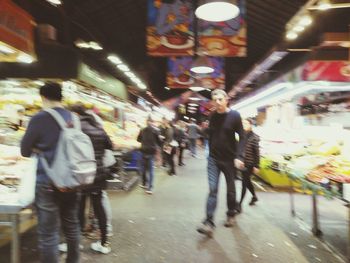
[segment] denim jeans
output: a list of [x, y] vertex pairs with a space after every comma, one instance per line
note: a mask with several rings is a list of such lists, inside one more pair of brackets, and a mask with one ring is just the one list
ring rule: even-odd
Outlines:
[[107, 192], [104, 190], [102, 190], [102, 204], [106, 214], [107, 226], [107, 233], [111, 233], [113, 232], [112, 219], [112, 211], [110, 201]]
[[208, 159], [208, 166], [207, 166], [209, 186], [209, 195], [207, 201], [207, 215], [206, 222], [210, 223], [210, 224], [214, 225], [214, 214], [216, 209], [217, 203], [217, 196], [219, 184], [220, 173], [223, 172], [226, 180], [227, 192], [227, 205], [228, 209], [226, 214], [229, 216], [235, 216], [236, 199], [235, 180], [236, 171], [233, 160], [231, 161], [219, 161], [214, 159], [213, 157], [209, 156]]
[[[148, 190], [152, 190], [153, 187], [154, 173], [153, 169], [154, 170], [153, 166], [154, 160], [154, 155], [148, 154], [143, 154], [142, 157], [142, 183], [143, 185], [147, 185], [148, 183]], [[147, 169], [149, 173], [148, 179], [147, 176]]]
[[197, 139], [193, 138], [189, 138], [189, 147], [192, 155], [195, 156], [196, 156], [196, 143]]
[[66, 261], [68, 263], [78, 263], [80, 254], [79, 250], [80, 234], [80, 230], [78, 217], [79, 193], [75, 192], [61, 192], [48, 185], [36, 184], [35, 206], [37, 211], [38, 221], [37, 232], [38, 230], [38, 241], [40, 257], [40, 262], [45, 263], [59, 263], [59, 252], [58, 247], [60, 239], [60, 225], [62, 230], [66, 239], [68, 250]]
[[209, 156], [209, 144], [208, 139], [204, 139], [204, 145], [206, 158], [210, 157]]

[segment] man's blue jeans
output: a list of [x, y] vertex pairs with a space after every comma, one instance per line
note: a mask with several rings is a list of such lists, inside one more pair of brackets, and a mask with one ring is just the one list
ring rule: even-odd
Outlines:
[[192, 156], [196, 156], [196, 145], [197, 139], [193, 138], [189, 138], [189, 146]]
[[79, 262], [79, 253], [80, 229], [78, 217], [79, 193], [75, 192], [60, 192], [52, 187], [50, 186], [37, 184], [36, 188], [35, 205], [37, 212], [38, 220], [38, 224], [37, 228], [38, 232], [38, 238], [40, 257], [40, 262], [45, 263], [59, 263], [59, 252], [58, 247], [60, 239], [60, 225], [67, 241], [68, 251], [66, 261], [68, 263], [75, 263]]
[[207, 169], [208, 173], [209, 189], [209, 194], [207, 202], [207, 215], [206, 222], [212, 224], [214, 227], [214, 214], [216, 209], [217, 203], [217, 198], [219, 183], [220, 173], [223, 172], [226, 180], [227, 190], [227, 204], [228, 208], [227, 212], [227, 216], [235, 216], [236, 198], [235, 181], [236, 170], [234, 165], [234, 161], [219, 161], [214, 159], [213, 157], [209, 156]]
[[[148, 190], [152, 190], [153, 189], [154, 171], [154, 166], [153, 168], [154, 162], [154, 155], [150, 154], [143, 154], [142, 157], [142, 182], [145, 187], [148, 183]], [[149, 173], [148, 179], [146, 173], [147, 173], [147, 169]]]

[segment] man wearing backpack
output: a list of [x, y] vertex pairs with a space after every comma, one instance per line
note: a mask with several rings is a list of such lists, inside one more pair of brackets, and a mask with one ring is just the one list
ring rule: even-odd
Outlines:
[[[68, 251], [66, 261], [68, 263], [74, 263], [79, 262], [79, 252], [80, 230], [78, 216], [79, 195], [77, 191], [71, 190], [62, 191], [55, 187], [46, 170], [43, 166], [42, 158], [39, 158], [37, 170], [37, 174], [35, 196], [35, 205], [38, 217], [38, 224], [37, 228], [38, 234], [38, 242], [41, 262], [50, 263], [59, 263], [59, 251], [58, 247], [60, 239], [60, 225], [67, 241]], [[23, 156], [28, 157], [35, 153], [40, 153], [50, 166], [52, 164], [56, 154], [56, 150], [61, 132], [61, 128], [55, 119], [47, 111], [42, 111], [33, 116], [28, 125], [27, 130], [21, 142], [21, 152]], [[52, 109], [60, 115], [65, 120], [67, 127], [73, 127], [73, 117], [72, 113], [64, 109], [61, 103], [62, 99], [62, 90], [60, 85], [56, 83], [48, 83], [40, 88], [40, 93], [42, 100], [44, 109]]]

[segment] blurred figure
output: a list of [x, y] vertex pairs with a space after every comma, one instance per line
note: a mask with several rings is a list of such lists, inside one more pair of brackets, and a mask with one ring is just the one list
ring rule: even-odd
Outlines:
[[[145, 189], [147, 194], [152, 194], [153, 192], [154, 170], [153, 172], [154, 166], [154, 158], [157, 150], [157, 146], [161, 144], [158, 132], [153, 126], [153, 121], [150, 116], [147, 121], [147, 126], [141, 130], [138, 136], [137, 141], [141, 143], [142, 163], [142, 184], [139, 186]], [[146, 175], [148, 170], [149, 175], [147, 179]]]
[[167, 161], [167, 156], [164, 150], [164, 145], [167, 139], [168, 141], [169, 139], [169, 134], [167, 131], [169, 125], [169, 121], [164, 117], [163, 116], [162, 121], [159, 127], [159, 135], [161, 142], [160, 148], [161, 148], [162, 163], [162, 167], [166, 167]]
[[[242, 154], [244, 139], [244, 132], [240, 115], [237, 111], [231, 110], [228, 106], [228, 96], [224, 90], [216, 89], [211, 94], [213, 102], [216, 108], [216, 112], [211, 115], [209, 127], [209, 147], [210, 151], [208, 161], [208, 167], [209, 195], [207, 200], [206, 217], [201, 226], [197, 228], [197, 231], [210, 237], [212, 236], [215, 226], [214, 221], [214, 215], [217, 204], [217, 197], [219, 185], [219, 181], [220, 173], [223, 172], [226, 180], [227, 196], [227, 204], [228, 208], [227, 213], [227, 219], [223, 226], [228, 227], [232, 227], [234, 224], [234, 217], [236, 213], [236, 192], [235, 187], [236, 167], [241, 169], [244, 165], [242, 161], [236, 158]], [[237, 133], [240, 139], [238, 149], [235, 134]]]
[[84, 106], [79, 104], [72, 107], [72, 111], [76, 112], [80, 118], [82, 131], [89, 136], [94, 147], [97, 170], [96, 177], [93, 184], [82, 191], [79, 216], [81, 227], [83, 230], [85, 227], [85, 212], [86, 198], [90, 196], [93, 206], [94, 212], [98, 220], [99, 228], [101, 235], [100, 241], [91, 244], [91, 249], [99, 253], [107, 254], [111, 252], [111, 248], [107, 238], [107, 215], [103, 203], [103, 191], [106, 187], [106, 181], [110, 175], [109, 169], [103, 166], [103, 158], [105, 149], [112, 149], [113, 145], [109, 137], [94, 116], [88, 113]]
[[254, 205], [258, 200], [255, 191], [254, 186], [251, 181], [251, 174], [259, 174], [259, 163], [260, 159], [259, 144], [259, 140], [260, 142], [259, 136], [252, 131], [253, 119], [244, 119], [243, 122], [243, 126], [246, 134], [245, 135], [243, 156], [244, 164], [244, 168], [242, 172], [242, 190], [240, 203], [237, 209], [240, 213], [242, 209], [242, 203], [244, 199], [246, 192], [247, 187], [253, 196], [249, 205]]
[[175, 163], [174, 158], [175, 157], [178, 145], [177, 141], [175, 139], [175, 126], [173, 122], [169, 122], [169, 124], [166, 131], [166, 140], [164, 146], [164, 150], [166, 154], [168, 163], [170, 167], [168, 171], [168, 174], [171, 176], [176, 175], [175, 167]]
[[187, 129], [188, 136], [189, 142], [189, 146], [192, 156], [192, 157], [196, 157], [196, 153], [197, 139], [199, 138], [200, 130], [199, 126], [196, 124], [195, 123], [193, 119], [191, 119], [190, 122], [190, 124], [188, 124]]
[[201, 132], [203, 139], [203, 143], [205, 150], [205, 154], [208, 159], [209, 155], [209, 122], [207, 119], [204, 123], [203, 121], [203, 125], [201, 131]]
[[177, 128], [175, 134], [176, 134], [175, 137], [178, 143], [179, 147], [179, 151], [178, 164], [179, 166], [183, 166], [185, 165], [183, 161], [183, 151], [186, 149], [187, 145], [187, 139], [186, 128], [186, 124], [184, 121], [180, 120], [177, 123]]
[[[80, 235], [78, 215], [79, 201], [79, 193], [76, 191], [71, 191], [63, 192], [53, 186], [39, 159], [38, 163], [36, 179], [35, 200], [35, 206], [38, 218], [38, 224], [37, 228], [38, 234], [38, 242], [40, 257], [40, 262], [58, 263], [60, 261], [59, 256], [60, 226], [61, 226], [67, 242], [67, 247], [68, 251], [66, 261], [68, 263], [78, 263], [80, 255], [79, 248]], [[25, 157], [29, 157], [35, 152], [41, 152], [51, 166], [55, 157], [56, 149], [60, 134], [60, 128], [55, 120], [48, 112], [40, 111], [30, 121], [21, 143], [21, 154]], [[57, 111], [67, 123], [67, 127], [73, 127], [73, 121], [72, 113], [63, 108], [62, 101], [62, 86], [56, 83], [47, 83], [39, 89], [44, 108], [49, 108]]]

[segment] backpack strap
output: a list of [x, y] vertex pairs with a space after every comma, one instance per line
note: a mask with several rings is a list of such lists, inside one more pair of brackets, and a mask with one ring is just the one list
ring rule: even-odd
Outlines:
[[80, 118], [74, 113], [72, 113], [72, 115], [73, 125], [75, 129], [81, 130], [81, 125]]
[[56, 121], [61, 128], [62, 129], [67, 129], [67, 124], [63, 117], [55, 110], [51, 109], [45, 109], [44, 111], [50, 114]]

